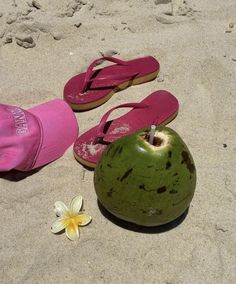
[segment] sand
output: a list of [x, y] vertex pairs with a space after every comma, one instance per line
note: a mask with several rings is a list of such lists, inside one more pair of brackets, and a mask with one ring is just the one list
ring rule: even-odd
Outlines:
[[[236, 283], [236, 165], [235, 161], [236, 147], [236, 107], [235, 100], [236, 78], [236, 0], [192, 0], [184, 1], [156, 0], [124, 0], [118, 1], [70, 0], [0, 0], [0, 102], [27, 108], [57, 98], [62, 98], [64, 85], [71, 76], [81, 71], [93, 60], [105, 54], [112, 54], [123, 59], [131, 59], [139, 56], [152, 55], [160, 61], [161, 69], [158, 78], [149, 83], [131, 87], [115, 95], [105, 104], [95, 109], [81, 113], [76, 113], [81, 133], [97, 124], [104, 112], [121, 103], [138, 102], [155, 90], [166, 89], [173, 93], [180, 102], [179, 114], [169, 125], [181, 135], [191, 150], [196, 164], [198, 179], [196, 192], [186, 217], [179, 225], [169, 230], [137, 230], [123, 227], [105, 216], [98, 206], [93, 183], [93, 171], [88, 171], [73, 158], [72, 146], [61, 158], [37, 171], [28, 173], [12, 172], [0, 173], [0, 203], [1, 225], [0, 250], [1, 268], [0, 275], [1, 283], [118, 283], [155, 284], [204, 283], [225, 284]], [[55, 235], [50, 232], [50, 226], [56, 217], [53, 210], [54, 202], [58, 200], [68, 203], [77, 193], [84, 197], [84, 209], [94, 218], [90, 225], [81, 229], [81, 236], [78, 242], [70, 242], [64, 234]]]

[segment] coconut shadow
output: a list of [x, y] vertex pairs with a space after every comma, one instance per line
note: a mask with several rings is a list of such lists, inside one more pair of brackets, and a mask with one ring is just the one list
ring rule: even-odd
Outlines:
[[105, 217], [111, 222], [118, 226], [122, 227], [124, 229], [136, 232], [150, 234], [158, 234], [166, 232], [173, 229], [178, 226], [183, 222], [187, 215], [189, 210], [189, 206], [184, 213], [174, 220], [166, 224], [158, 226], [153, 227], [149, 227], [141, 226], [122, 220], [116, 217], [109, 212], [103, 207], [99, 201], [100, 200], [97, 200], [98, 206], [100, 210], [100, 211], [103, 215]]

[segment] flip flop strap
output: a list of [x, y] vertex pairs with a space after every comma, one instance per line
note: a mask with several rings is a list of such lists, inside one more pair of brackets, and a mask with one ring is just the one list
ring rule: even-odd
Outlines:
[[106, 125], [107, 121], [108, 118], [112, 111], [119, 108], [147, 108], [148, 106], [147, 104], [143, 103], [125, 103], [127, 104], [122, 104], [115, 107], [109, 110], [109, 111], [105, 113], [100, 122], [98, 126], [97, 133], [97, 137], [95, 138], [102, 138], [107, 134], [103, 132], [104, 130], [104, 126]]
[[[106, 75], [105, 77], [91, 78], [87, 83], [87, 85], [83, 92], [86, 92], [89, 83], [92, 82], [96, 82], [96, 86], [95, 89], [97, 89], [103, 87], [108, 87], [106, 88], [117, 86], [120, 82], [121, 80], [126, 81], [128, 81], [134, 79], [139, 73], [137, 72], [135, 73], [126, 74], [112, 75]], [[94, 89], [93, 87], [90, 89]], [[107, 83], [108, 82], [110, 83]]]
[[[115, 63], [119, 65], [127, 66], [129, 64], [125, 61], [121, 60], [117, 58], [112, 57], [108, 57], [104, 56], [105, 57], [102, 57], [93, 61], [88, 68], [85, 75], [85, 78], [82, 90], [82, 92], [86, 92], [88, 85], [90, 82], [95, 81], [101, 82], [106, 80], [110, 80], [114, 81], [115, 80], [119, 80], [129, 78], [133, 76], [137, 75], [137, 73], [129, 74], [124, 74], [126, 75], [121, 74], [117, 75], [109, 75], [104, 77], [96, 78], [92, 78], [93, 71], [94, 67], [98, 65], [101, 61], [109, 61]], [[110, 86], [115, 86], [115, 82], [114, 82], [110, 84], [112, 85]]]

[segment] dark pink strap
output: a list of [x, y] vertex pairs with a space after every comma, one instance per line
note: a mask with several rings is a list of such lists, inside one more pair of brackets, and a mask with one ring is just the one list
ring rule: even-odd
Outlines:
[[[101, 87], [112, 87], [117, 86], [120, 82], [121, 80], [126, 81], [133, 79], [140, 73], [136, 72], [136, 73], [125, 74], [113, 75], [107, 75], [104, 77], [98, 77], [90, 79], [87, 83], [88, 86], [88, 83], [92, 82], [96, 83], [96, 89], [100, 87], [98, 86], [101, 85]], [[83, 91], [86, 92], [86, 89]]]
[[127, 104], [122, 104], [115, 107], [111, 109], [107, 112], [105, 114], [102, 118], [98, 126], [97, 133], [97, 138], [101, 138], [105, 136], [106, 134], [103, 132], [105, 124], [107, 123], [107, 120], [112, 111], [119, 108], [124, 108], [128, 107], [135, 108], [144, 108], [148, 107], [148, 105], [144, 103], [125, 103]]
[[[127, 65], [127, 62], [113, 57], [108, 57], [104, 56], [104, 57], [94, 60], [90, 65], [87, 70], [86, 73], [83, 87], [82, 92], [85, 92], [90, 82], [96, 80], [102, 81], [103, 80], [115, 80], [122, 79], [122, 75], [121, 74], [120, 78], [117, 76], [107, 76], [99, 79], [99, 78], [94, 79], [90, 77], [92, 76], [94, 67], [98, 65], [101, 61], [105, 61], [105, 60], [125, 66]], [[130, 74], [126, 76], [128, 76], [132, 77], [133, 76], [137, 74]]]

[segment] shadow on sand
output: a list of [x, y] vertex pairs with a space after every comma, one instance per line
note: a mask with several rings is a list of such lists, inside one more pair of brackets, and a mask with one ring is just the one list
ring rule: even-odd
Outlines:
[[6, 172], [1, 172], [0, 175], [0, 179], [4, 179], [9, 181], [16, 182], [20, 181], [40, 171], [43, 167], [29, 171], [25, 172], [14, 170], [13, 170]]
[[119, 219], [113, 215], [104, 208], [98, 200], [98, 206], [100, 210], [104, 217], [105, 217], [110, 221], [118, 226], [119, 226], [127, 230], [129, 230], [141, 233], [152, 234], [156, 234], [163, 233], [165, 232], [173, 229], [182, 223], [186, 217], [188, 213], [189, 208], [187, 208], [183, 214], [176, 219], [166, 224], [158, 226], [152, 227], [147, 227], [141, 226]]

